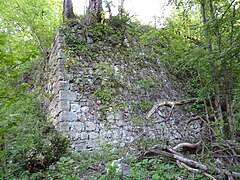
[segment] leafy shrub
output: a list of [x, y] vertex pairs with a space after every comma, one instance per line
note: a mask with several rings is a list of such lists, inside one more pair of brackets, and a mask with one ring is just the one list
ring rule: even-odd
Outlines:
[[12, 126], [1, 126], [1, 130], [6, 130], [7, 127], [9, 131], [4, 131], [4, 145], [3, 150], [4, 156], [3, 160], [4, 166], [2, 176], [10, 179], [14, 177], [22, 178], [24, 174], [26, 175], [46, 169], [50, 165], [55, 162], [58, 161], [62, 154], [65, 153], [69, 145], [68, 140], [59, 133], [48, 123], [47, 123], [43, 114], [41, 111], [37, 102], [33, 97], [27, 97], [27, 99], [21, 99], [15, 103], [8, 109], [0, 109], [0, 111], [3, 115], [4, 120], [3, 123], [8, 124], [5, 122], [12, 122]]
[[81, 163], [76, 164], [74, 158], [68, 157], [62, 157], [56, 164], [56, 165], [51, 166], [48, 170], [45, 176], [44, 176], [45, 178], [48, 177], [48, 179], [63, 179], [74, 180], [79, 179], [80, 175], [79, 171], [81, 170]]
[[138, 161], [133, 163], [132, 166], [132, 171], [130, 175], [129, 174], [129, 179], [149, 179], [147, 178], [158, 180], [162, 179], [163, 180], [170, 179], [174, 179], [182, 175], [187, 172], [185, 170], [181, 170], [175, 165], [169, 163], [165, 163], [161, 160], [154, 158], [152, 159], [148, 159], [138, 160]]
[[106, 102], [111, 101], [112, 97], [112, 93], [113, 94], [111, 90], [109, 89], [105, 89], [97, 88], [95, 92], [94, 91], [94, 96], [98, 97], [100, 99], [105, 102], [106, 100]]

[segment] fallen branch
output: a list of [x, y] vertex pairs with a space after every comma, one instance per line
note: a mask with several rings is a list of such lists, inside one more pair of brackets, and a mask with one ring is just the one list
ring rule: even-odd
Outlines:
[[193, 117], [192, 117], [186, 121], [184, 129], [184, 131], [186, 131], [189, 124], [194, 121], [200, 120], [204, 122], [205, 124], [205, 121], [201, 118], [203, 117], [197, 116]]
[[224, 174], [228, 176], [233, 177], [240, 178], [240, 174], [239, 172], [235, 172], [225, 169], [219, 168], [215, 168], [208, 166], [184, 156], [178, 152], [175, 154], [176, 151], [172, 148], [168, 146], [161, 146], [157, 148], [156, 150], [157, 146], [154, 146], [154, 148], [151, 148], [147, 151], [150, 153], [167, 157], [175, 161], [176, 162], [178, 161], [185, 164], [189, 167], [194, 169], [198, 169], [198, 170], [203, 172], [206, 173], [205, 175], [209, 174], [209, 172], [213, 172], [216, 174]]
[[197, 149], [197, 147], [199, 147], [201, 143], [201, 140], [199, 141], [198, 142], [194, 144], [186, 142], [185, 143], [181, 143], [173, 147], [174, 151], [175, 150], [179, 148], [184, 148], [194, 150], [192, 149]]
[[[155, 104], [152, 108], [148, 113], [146, 117], [147, 119], [152, 116], [153, 113], [160, 107], [165, 106], [170, 107], [172, 108], [170, 114], [170, 116], [175, 105], [176, 106], [180, 106], [193, 103], [197, 101], [199, 99], [195, 98], [193, 98], [191, 99], [179, 101], [164, 101], [158, 104]], [[168, 118], [169, 120], [169, 117]]]
[[216, 178], [215, 178], [209, 174], [205, 172], [203, 172], [198, 169], [192, 168], [185, 164], [186, 163], [181, 162], [178, 160], [176, 161], [177, 165], [181, 168], [184, 168], [188, 170], [189, 171], [197, 173], [202, 174], [207, 177], [211, 179], [216, 180]]

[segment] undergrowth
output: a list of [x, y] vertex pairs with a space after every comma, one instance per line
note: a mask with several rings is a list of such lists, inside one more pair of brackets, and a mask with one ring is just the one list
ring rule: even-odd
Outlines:
[[41, 111], [38, 103], [35, 98], [30, 95], [23, 98], [20, 98], [17, 102], [13, 103], [11, 107], [5, 108], [0, 109], [1, 119], [1, 135], [3, 144], [1, 146], [1, 177], [4, 179], [25, 179], [33, 173], [43, 171], [48, 168], [51, 164], [57, 162], [60, 158], [66, 151], [69, 145], [69, 141], [63, 135], [58, 132], [46, 121], [45, 117]]

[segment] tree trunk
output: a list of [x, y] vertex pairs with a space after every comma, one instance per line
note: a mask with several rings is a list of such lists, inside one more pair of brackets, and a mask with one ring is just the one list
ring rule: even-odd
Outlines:
[[[215, 102], [215, 106], [218, 118], [221, 119], [223, 119], [222, 110], [221, 106], [220, 97], [219, 78], [215, 61], [214, 62], [214, 58], [212, 58], [211, 61], [211, 69], [214, 81], [214, 90]], [[217, 40], [219, 48], [219, 51], [221, 51], [221, 38], [218, 25], [215, 25], [215, 33]], [[212, 0], [209, 0], [210, 13], [213, 21], [214, 20], [215, 20], [214, 10], [212, 2]], [[209, 56], [212, 52], [212, 45], [211, 47], [211, 51], [209, 51]], [[207, 32], [207, 29], [206, 30]]]
[[[230, 71], [229, 66], [228, 68], [228, 63], [226, 58], [224, 58], [222, 62], [222, 70], [224, 74], [224, 95], [226, 106], [227, 119], [230, 132], [231, 133], [229, 133], [232, 139], [236, 138], [235, 137], [235, 126], [233, 120], [232, 100], [232, 96], [231, 93], [233, 82], [231, 82], [231, 78], [229, 77]], [[234, 22], [236, 11], [235, 5], [233, 5], [232, 19], [231, 24], [231, 30], [230, 39], [229, 44], [230, 42], [230, 47], [233, 47], [233, 40], [234, 26]], [[232, 4], [229, 5], [232, 6]]]
[[87, 16], [90, 22], [90, 23], [95, 22], [101, 22], [103, 18], [102, 16], [103, 10], [102, 4], [102, 0], [89, 0], [89, 6], [87, 12]]
[[[207, 48], [209, 56], [210, 62], [210, 66], [212, 74], [213, 80], [214, 95], [215, 103], [215, 108], [216, 114], [218, 119], [223, 119], [222, 111], [221, 107], [220, 98], [219, 79], [217, 71], [217, 68], [214, 59], [210, 57], [212, 53], [212, 40], [207, 27], [206, 7], [206, 2], [205, 0], [201, 0], [200, 2], [201, 6], [201, 11], [202, 15], [203, 23], [205, 30], [205, 36], [207, 44]], [[212, 16], [213, 14], [212, 15], [213, 8], [212, 1], [210, 0], [210, 12]], [[223, 127], [221, 127], [221, 131], [223, 132]]]
[[64, 22], [65, 20], [74, 18], [73, 7], [72, 0], [64, 0], [63, 5], [63, 18]]

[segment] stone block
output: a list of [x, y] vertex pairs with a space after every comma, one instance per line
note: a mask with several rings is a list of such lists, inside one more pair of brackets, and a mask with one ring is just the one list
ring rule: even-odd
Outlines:
[[60, 71], [56, 71], [56, 74], [54, 78], [54, 81], [63, 81], [67, 80], [66, 74], [65, 73]]
[[104, 129], [105, 125], [105, 123], [104, 122], [100, 122], [100, 128], [103, 129]]
[[77, 95], [75, 94], [77, 93], [65, 90], [60, 90], [59, 93], [59, 99], [61, 100], [65, 100], [72, 101], [76, 100]]
[[60, 122], [58, 126], [59, 130], [60, 131], [65, 132], [69, 132], [71, 128], [69, 123], [65, 122]]
[[80, 151], [85, 151], [86, 149], [87, 143], [81, 142], [83, 143], [75, 144], [75, 150]]
[[57, 67], [58, 71], [63, 72], [65, 71], [65, 65], [61, 64], [58, 64]]
[[71, 109], [69, 109], [73, 112], [79, 113], [80, 111], [80, 105], [78, 104], [71, 104]]
[[69, 83], [66, 81], [59, 81], [57, 85], [57, 89], [60, 90], [69, 90]]
[[[88, 120], [86, 115], [84, 114], [79, 114], [78, 117], [79, 121], [84, 122], [86, 122]], [[76, 111], [76, 113], [77, 113], [77, 112]]]
[[89, 139], [88, 134], [89, 133], [83, 132], [79, 134], [81, 135], [80, 136], [81, 140], [84, 140]]
[[72, 122], [71, 125], [72, 129], [73, 129], [80, 132], [83, 130], [84, 130], [84, 124], [81, 122]]
[[59, 112], [64, 111], [69, 111], [70, 107], [70, 102], [66, 100], [60, 100], [58, 104]]
[[[70, 90], [73, 91], [79, 91], [79, 86], [74, 85], [76, 84], [70, 83]], [[78, 97], [77, 97], [78, 99], [80, 98]]]
[[109, 113], [109, 115], [108, 113], [106, 118], [108, 122], [110, 122], [114, 120], [114, 114], [113, 113]]
[[123, 118], [123, 112], [119, 111], [115, 113], [115, 119], [118, 120], [122, 120]]
[[60, 112], [59, 116], [60, 122], [72, 122], [77, 121], [77, 114], [75, 112], [71, 112], [63, 111], [61, 112]]
[[90, 132], [89, 135], [90, 140], [91, 139], [95, 139], [99, 137], [99, 133], [94, 132]]
[[94, 149], [95, 147], [95, 146], [94, 142], [90, 141], [88, 141], [86, 148], [87, 149], [90, 151]]
[[64, 54], [63, 49], [62, 51], [61, 49], [57, 51], [57, 57], [60, 58], [64, 56]]
[[96, 124], [95, 124], [92, 122], [86, 122], [86, 130], [89, 131], [94, 131], [96, 128]]
[[117, 126], [122, 127], [126, 125], [126, 122], [122, 120], [117, 120], [116, 123]]
[[59, 58], [58, 61], [58, 65], [65, 65], [66, 61], [65, 59], [61, 58]]
[[76, 141], [76, 140], [80, 139], [80, 133], [78, 131], [74, 130], [70, 131], [69, 130], [69, 134], [72, 141]]
[[121, 139], [121, 133], [117, 130], [116, 129], [113, 133], [113, 137], [116, 141], [116, 139]]
[[81, 108], [81, 110], [84, 114], [85, 113], [89, 112], [89, 107], [85, 106]]

